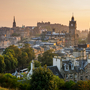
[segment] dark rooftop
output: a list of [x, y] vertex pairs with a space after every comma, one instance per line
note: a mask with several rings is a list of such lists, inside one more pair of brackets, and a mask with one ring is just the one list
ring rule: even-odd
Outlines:
[[47, 66], [47, 68], [49, 68], [53, 73], [55, 75], [59, 76], [59, 78], [63, 78], [63, 77], [59, 71], [57, 67], [58, 66]]

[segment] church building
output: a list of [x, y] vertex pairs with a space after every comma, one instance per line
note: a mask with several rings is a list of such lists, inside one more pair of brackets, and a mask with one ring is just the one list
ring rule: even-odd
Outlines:
[[79, 37], [77, 33], [76, 35], [76, 27], [77, 29], [76, 21], [74, 21], [74, 17], [73, 15], [70, 22], [69, 20], [69, 34], [68, 32], [65, 36], [65, 46], [67, 47], [74, 46], [78, 45], [78, 37]]
[[14, 29], [16, 26], [15, 17], [14, 15], [13, 27]]

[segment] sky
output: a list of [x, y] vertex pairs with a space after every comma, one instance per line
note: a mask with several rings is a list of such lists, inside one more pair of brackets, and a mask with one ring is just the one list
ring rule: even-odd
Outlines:
[[65, 25], [67, 25], [68, 26], [72, 16], [72, 12], [74, 15], [74, 17], [77, 22], [77, 28], [78, 30], [82, 30], [89, 29], [90, 27], [90, 0], [0, 0], [0, 27], [12, 27], [13, 19], [13, 18], [15, 15], [16, 25], [21, 27], [22, 25], [29, 26], [36, 26], [37, 24], [37, 22], [42, 22], [40, 21], [47, 22], [51, 22], [51, 24], [58, 23]]

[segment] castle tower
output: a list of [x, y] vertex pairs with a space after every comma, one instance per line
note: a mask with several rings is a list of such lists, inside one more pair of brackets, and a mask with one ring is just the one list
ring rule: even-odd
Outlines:
[[76, 33], [76, 21], [74, 21], [74, 17], [73, 15], [70, 22], [69, 20], [69, 34], [71, 35], [75, 35]]
[[13, 28], [16, 27], [15, 17], [14, 15], [13, 27]]

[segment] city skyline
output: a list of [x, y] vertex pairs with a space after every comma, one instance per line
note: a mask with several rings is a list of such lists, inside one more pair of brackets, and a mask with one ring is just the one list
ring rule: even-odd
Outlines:
[[13, 18], [15, 15], [16, 25], [19, 26], [23, 26], [21, 25], [30, 26], [36, 26], [37, 24], [37, 22], [41, 22], [41, 21], [45, 22], [49, 22], [48, 21], [52, 23], [53, 25], [53, 23], [57, 23], [69, 26], [69, 21], [71, 20], [72, 14], [73, 13], [74, 13], [74, 17], [77, 22], [77, 28], [78, 30], [82, 30], [89, 29], [90, 27], [90, 4], [89, 6], [90, 1], [88, 0], [66, 0], [68, 1], [62, 0], [36, 0], [38, 1], [34, 0], [4, 0], [0, 0], [0, 12], [1, 10], [0, 19], [0, 27], [12, 27]]

